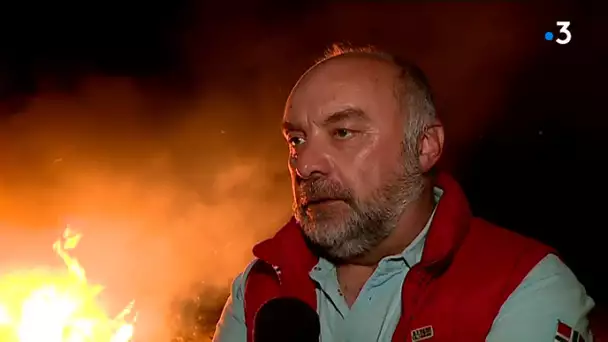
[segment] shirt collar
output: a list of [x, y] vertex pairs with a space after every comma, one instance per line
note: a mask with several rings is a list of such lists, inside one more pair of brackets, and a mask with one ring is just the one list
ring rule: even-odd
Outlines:
[[411, 267], [416, 264], [421, 260], [425, 242], [427, 234], [430, 228], [434, 216], [436, 211], [437, 205], [444, 191], [437, 187], [434, 187], [433, 192], [435, 202], [435, 206], [425, 226], [412, 242], [404, 249], [402, 253], [395, 255], [386, 257], [385, 259], [396, 260], [405, 260], [407, 266]]

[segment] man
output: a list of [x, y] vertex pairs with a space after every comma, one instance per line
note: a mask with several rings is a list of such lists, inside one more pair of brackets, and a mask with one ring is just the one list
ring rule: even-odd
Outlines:
[[548, 247], [472, 216], [462, 190], [451, 177], [434, 169], [444, 146], [444, 130], [438, 118], [424, 75], [415, 66], [397, 61], [394, 57], [371, 49], [335, 50], [307, 71], [296, 84], [287, 101], [283, 121], [283, 133], [289, 145], [289, 162], [294, 198], [294, 218], [272, 238], [254, 247], [256, 259], [234, 282], [214, 338], [216, 342], [251, 342], [255, 315], [263, 304], [276, 297], [296, 297], [319, 312], [322, 341], [508, 341], [529, 342], [552, 341], [592, 341], [587, 316], [594, 304], [574, 275]]

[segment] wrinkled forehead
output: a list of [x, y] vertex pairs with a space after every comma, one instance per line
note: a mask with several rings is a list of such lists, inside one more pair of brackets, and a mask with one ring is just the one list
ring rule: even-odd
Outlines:
[[344, 58], [334, 61], [328, 61], [312, 68], [300, 79], [292, 91], [286, 105], [283, 122], [313, 122], [326, 119], [329, 115], [348, 109], [356, 109], [364, 113], [372, 121], [395, 121], [394, 117], [401, 112], [395, 90], [397, 75], [397, 69], [386, 62], [361, 58]]

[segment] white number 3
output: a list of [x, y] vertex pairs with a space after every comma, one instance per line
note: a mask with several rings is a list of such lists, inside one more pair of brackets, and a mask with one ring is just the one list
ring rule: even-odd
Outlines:
[[562, 40], [562, 38], [555, 39], [558, 44], [564, 45], [569, 43], [572, 37], [572, 35], [568, 28], [570, 26], [570, 22], [568, 21], [557, 21], [556, 25], [560, 27], [560, 28], [559, 32], [565, 36]]

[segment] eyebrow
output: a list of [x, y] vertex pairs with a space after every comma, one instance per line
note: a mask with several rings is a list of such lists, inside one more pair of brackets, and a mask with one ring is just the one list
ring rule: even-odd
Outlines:
[[333, 124], [344, 121], [368, 121], [369, 118], [364, 111], [358, 108], [351, 107], [332, 113], [323, 121], [323, 125], [328, 125]]
[[[362, 110], [358, 108], [350, 107], [332, 113], [326, 118], [322, 121], [322, 126], [326, 126], [334, 124], [345, 121], [369, 121], [368, 115]], [[282, 122], [282, 128], [283, 132], [286, 132], [299, 130], [298, 125], [288, 121]]]

